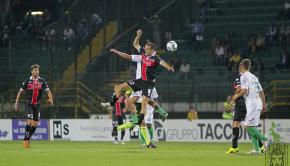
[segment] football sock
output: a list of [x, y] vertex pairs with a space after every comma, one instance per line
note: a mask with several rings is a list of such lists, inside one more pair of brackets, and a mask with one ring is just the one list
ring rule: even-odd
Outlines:
[[251, 134], [251, 139], [254, 146], [254, 148], [256, 151], [260, 151], [259, 146], [259, 144], [258, 139]]
[[232, 143], [232, 148], [237, 148], [238, 146], [238, 142], [237, 144], [238, 140], [239, 132], [239, 127], [235, 127], [233, 128]]
[[32, 126], [30, 130], [28, 140], [30, 140], [31, 136], [32, 136], [36, 129], [36, 127]]
[[30, 129], [32, 127], [26, 124], [25, 133], [25, 135], [29, 135]]
[[115, 136], [114, 134], [115, 141], [118, 141], [118, 132], [116, 132]]
[[126, 123], [122, 125], [117, 127], [117, 130], [126, 129], [127, 128], [131, 128], [132, 124], [132, 122], [127, 122], [129, 123]]
[[151, 141], [153, 138], [153, 128], [151, 127], [152, 128], [148, 129]]
[[263, 143], [261, 139], [257, 140], [259, 141], [259, 147], [262, 147], [263, 145]]
[[256, 138], [259, 139], [263, 140], [264, 141], [268, 140], [269, 139], [262, 134], [260, 132], [256, 127], [250, 127], [245, 131], [247, 131]]
[[138, 123], [138, 120], [137, 115], [132, 115], [132, 119], [134, 123]]
[[118, 99], [116, 96], [116, 94], [114, 94], [111, 99], [110, 101], [110, 105], [113, 106], [114, 106]]
[[158, 111], [157, 112], [161, 115], [164, 113], [166, 113], [161, 107], [155, 106], [154, 109]]
[[29, 139], [28, 138], [31, 126], [30, 126], [26, 124], [25, 131], [24, 141], [25, 140]]
[[140, 134], [141, 140], [143, 145], [146, 144], [145, 140], [142, 134], [141, 130], [140, 129]]
[[121, 131], [121, 140], [123, 140], [125, 133], [125, 131]]
[[146, 127], [144, 126], [141, 127], [141, 132], [144, 138], [146, 145], [149, 145], [150, 143], [148, 139], [147, 132], [146, 131]]
[[145, 114], [141, 113], [138, 120], [138, 125], [140, 126], [142, 122], [144, 119], [144, 115]]

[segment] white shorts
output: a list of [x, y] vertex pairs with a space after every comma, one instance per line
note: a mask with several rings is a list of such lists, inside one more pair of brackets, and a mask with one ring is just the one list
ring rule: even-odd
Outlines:
[[257, 105], [253, 104], [255, 105], [248, 105], [246, 104], [247, 113], [245, 119], [244, 125], [247, 126], [258, 126], [260, 118], [261, 109], [257, 109]]
[[153, 120], [154, 108], [152, 106], [148, 105], [147, 106], [147, 112], [144, 119], [146, 124], [152, 124]]
[[141, 103], [142, 101], [142, 91], [138, 91], [136, 92], [132, 92], [130, 96], [130, 98], [132, 98], [136, 96], [140, 97], [139, 98], [136, 102]]

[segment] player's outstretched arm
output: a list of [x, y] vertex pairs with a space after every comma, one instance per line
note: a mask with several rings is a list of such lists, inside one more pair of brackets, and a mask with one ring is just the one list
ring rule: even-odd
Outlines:
[[21, 94], [23, 91], [24, 90], [20, 89], [17, 96], [15, 104], [15, 110], [18, 111], [19, 107], [19, 101]]
[[115, 49], [110, 49], [110, 52], [113, 52], [117, 54], [123, 58], [127, 59], [131, 61], [132, 61], [132, 57], [128, 54], [120, 52]]
[[141, 29], [137, 31], [137, 35], [133, 43], [133, 45], [138, 51], [140, 47], [139, 41], [142, 34], [142, 30]]
[[170, 65], [164, 61], [162, 61], [161, 64], [163, 66], [169, 70], [173, 71], [174, 73], [174, 68], [172, 67], [170, 67]]
[[52, 107], [53, 103], [52, 94], [50, 90], [48, 90], [50, 89], [46, 90], [48, 94], [49, 100], [48, 98], [47, 102], [50, 102]]

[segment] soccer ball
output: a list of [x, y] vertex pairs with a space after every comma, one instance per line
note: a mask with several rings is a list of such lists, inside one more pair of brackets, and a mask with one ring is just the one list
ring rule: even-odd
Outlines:
[[169, 41], [166, 46], [167, 50], [173, 52], [177, 50], [177, 43], [174, 41]]

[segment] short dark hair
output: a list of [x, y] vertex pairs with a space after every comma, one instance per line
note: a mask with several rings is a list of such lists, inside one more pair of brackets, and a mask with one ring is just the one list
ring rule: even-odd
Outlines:
[[151, 50], [156, 48], [156, 47], [154, 43], [146, 43], [146, 45], [151, 46]]
[[190, 109], [194, 109], [194, 107], [190, 107]]
[[240, 67], [241, 65], [244, 69], [249, 70], [251, 66], [251, 61], [249, 59], [245, 59], [240, 63]]
[[121, 85], [120, 84], [120, 83], [116, 83], [115, 86]]
[[35, 64], [31, 66], [31, 72], [34, 68], [38, 68], [39, 70], [40, 66], [37, 64]]

